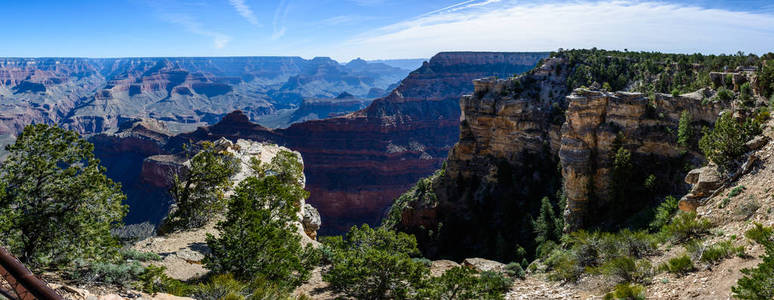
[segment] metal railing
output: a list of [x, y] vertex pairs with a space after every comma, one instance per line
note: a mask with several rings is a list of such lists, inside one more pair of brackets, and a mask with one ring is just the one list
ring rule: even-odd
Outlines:
[[8, 251], [4, 248], [0, 246], [0, 275], [11, 287], [16, 295], [15, 297], [8, 291], [0, 288], [0, 294], [9, 299], [30, 300], [37, 299], [44, 300], [62, 300], [63, 298], [52, 289], [42, 280], [37, 277], [16, 258]]

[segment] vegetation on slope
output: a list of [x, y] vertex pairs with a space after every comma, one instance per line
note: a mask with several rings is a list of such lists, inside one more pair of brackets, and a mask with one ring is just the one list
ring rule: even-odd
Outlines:
[[323, 274], [323, 278], [336, 290], [356, 299], [502, 299], [505, 292], [509, 290], [513, 282], [510, 278], [501, 274], [492, 272], [479, 272], [463, 267], [454, 267], [438, 277], [429, 277], [429, 266], [426, 260], [418, 258], [419, 254], [416, 240], [413, 236], [388, 230], [383, 227], [374, 229], [366, 225], [351, 228], [345, 237], [331, 237], [323, 240], [323, 251], [325, 259], [331, 264], [330, 269]]
[[721, 115], [716, 122], [713, 130], [705, 129], [703, 135], [699, 142], [699, 146], [705, 155], [710, 161], [714, 162], [724, 169], [730, 169], [737, 158], [747, 151], [745, 143], [753, 137], [761, 132], [760, 121], [754, 118], [745, 118], [743, 124], [733, 118], [730, 112]]
[[[737, 67], [746, 68], [756, 67], [760, 70], [759, 74], [765, 74], [770, 77], [774, 72], [771, 64], [765, 65], [764, 61], [774, 55], [769, 55], [762, 57], [752, 54], [745, 54], [741, 52], [734, 55], [671, 54], [655, 52], [639, 52], [598, 50], [594, 49], [567, 50], [553, 53], [551, 57], [563, 57], [568, 59], [568, 66], [573, 69], [567, 81], [568, 91], [583, 86], [592, 86], [595, 82], [601, 85], [609, 86], [611, 91], [617, 91], [624, 90], [649, 94], [656, 93], [663, 93], [668, 94], [692, 92], [706, 87], [721, 88], [713, 85], [709, 73], [713, 72], [734, 71]], [[773, 82], [774, 78], [763, 82]]]
[[214, 216], [222, 214], [226, 205], [225, 193], [231, 186], [231, 177], [239, 171], [239, 165], [233, 155], [217, 151], [211, 143], [204, 143], [201, 150], [190, 159], [190, 167], [174, 174], [172, 187], [169, 192], [177, 207], [169, 214], [160, 227], [160, 233], [167, 233], [175, 230], [196, 228], [206, 225]]
[[737, 285], [732, 288], [735, 297], [739, 299], [770, 299], [774, 298], [774, 230], [770, 227], [766, 227], [756, 223], [754, 228], [746, 232], [745, 235], [750, 240], [754, 241], [764, 247], [765, 251], [762, 262], [757, 267], [750, 269], [743, 269], [741, 272], [745, 275], [737, 281]]
[[10, 154], [0, 170], [0, 233], [0, 244], [6, 246], [26, 264], [36, 269], [66, 268], [75, 260], [105, 260], [117, 256], [118, 242], [110, 233], [111, 228], [119, 224], [128, 209], [120, 203], [125, 198], [118, 185], [104, 175], [105, 170], [92, 153], [93, 145], [80, 138], [77, 133], [42, 124], [26, 126], [13, 145], [6, 147]]
[[300, 200], [308, 196], [301, 183], [303, 166], [294, 153], [283, 150], [272, 159], [271, 163], [266, 166], [253, 159], [253, 167], [257, 174], [270, 172], [275, 175], [259, 177], [250, 177], [242, 181], [229, 201], [227, 213], [224, 221], [218, 224], [219, 237], [207, 236], [207, 243], [211, 251], [204, 260], [208, 269], [216, 273], [232, 273], [236, 278], [248, 281], [259, 277], [283, 287], [295, 288], [308, 278], [310, 267], [316, 264], [316, 257], [311, 247], [303, 248], [295, 224], [300, 207]]

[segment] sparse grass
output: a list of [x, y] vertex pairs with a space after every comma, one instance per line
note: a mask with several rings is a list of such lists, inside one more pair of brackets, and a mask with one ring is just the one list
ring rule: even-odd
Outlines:
[[111, 262], [95, 262], [91, 263], [85, 262], [75, 262], [76, 266], [73, 271], [68, 274], [70, 278], [82, 283], [98, 283], [126, 287], [130, 287], [136, 278], [145, 272], [145, 268], [137, 262], [109, 263]]
[[705, 219], [700, 219], [694, 211], [690, 213], [680, 213], [672, 219], [672, 221], [667, 225], [663, 227], [661, 233], [664, 238], [678, 244], [700, 236], [709, 233], [709, 231], [713, 226], [711, 222]]
[[649, 260], [645, 259], [635, 260], [630, 257], [624, 257], [615, 258], [608, 261], [599, 268], [600, 273], [619, 283], [641, 283], [645, 284], [650, 283], [650, 280], [653, 275], [653, 267]]
[[642, 285], [618, 284], [612, 292], [606, 294], [603, 299], [606, 300], [645, 300], [645, 289]]
[[683, 254], [683, 255], [670, 259], [666, 262], [660, 265], [658, 269], [662, 271], [666, 271], [680, 276], [682, 276], [696, 269], [693, 262], [687, 254]]
[[647, 260], [640, 259], [655, 252], [657, 244], [653, 236], [644, 231], [632, 231], [625, 229], [617, 233], [611, 233], [589, 232], [581, 230], [565, 236], [564, 240], [569, 249], [555, 248], [544, 261], [551, 271], [548, 277], [555, 280], [576, 281], [586, 272], [601, 273], [613, 277], [620, 282], [646, 282], [652, 274], [652, 268]]
[[120, 255], [125, 259], [130, 260], [134, 260], [143, 262], [150, 261], [160, 261], [161, 257], [158, 254], [150, 252], [145, 252], [141, 251], [131, 248], [123, 248], [119, 250]]
[[525, 278], [526, 275], [521, 264], [516, 262], [512, 262], [505, 266], [505, 272], [508, 276], [521, 279]]
[[743, 185], [741, 185], [734, 188], [729, 192], [728, 196], [730, 197], [734, 197], [742, 193], [747, 188]]
[[704, 263], [713, 264], [717, 263], [729, 257], [736, 255], [741, 257], [745, 257], [744, 246], [734, 246], [731, 241], [724, 241], [709, 245], [704, 244], [702, 241], [693, 241], [686, 244], [686, 250], [696, 259]]
[[679, 200], [672, 196], [667, 196], [661, 204], [656, 208], [656, 212], [654, 217], [649, 226], [650, 230], [653, 232], [660, 230], [664, 225], [668, 224], [670, 220], [678, 209]]
[[717, 207], [720, 209], [722, 209], [726, 207], [729, 203], [731, 199], [728, 197], [726, 197], [719, 203]]

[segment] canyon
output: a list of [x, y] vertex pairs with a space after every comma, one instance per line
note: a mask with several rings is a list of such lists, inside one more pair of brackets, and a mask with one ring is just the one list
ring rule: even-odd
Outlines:
[[300, 152], [305, 163], [306, 185], [311, 194], [307, 201], [319, 210], [324, 225], [319, 231], [321, 235], [338, 233], [347, 230], [350, 226], [363, 223], [377, 224], [393, 200], [420, 178], [428, 175], [439, 168], [459, 136], [459, 96], [473, 91], [473, 79], [492, 76], [509, 77], [532, 68], [549, 53], [497, 53], [452, 52], [438, 54], [409, 75], [388, 96], [374, 100], [367, 108], [340, 117], [296, 123], [285, 129], [271, 129], [252, 122], [246, 112], [239, 111], [228, 114], [213, 126], [203, 126], [192, 132], [175, 135], [166, 133], [166, 138], [157, 141], [154, 147], [121, 148], [116, 145], [131, 144], [127, 139], [142, 133], [129, 126], [123, 127], [132, 130], [94, 136], [91, 140], [107, 168], [126, 163], [121, 158], [126, 152], [135, 155], [139, 164], [132, 163], [134, 169], [124, 171], [128, 176], [113, 177], [125, 185], [138, 187], [127, 189], [130, 206], [148, 208], [142, 217], [131, 213], [128, 222], [157, 221], [166, 211], [169, 199], [162, 197], [162, 192], [169, 183], [163, 179], [167, 166], [176, 162], [169, 155], [179, 153], [185, 144], [207, 140], [214, 141], [224, 137], [231, 140], [242, 139], [271, 142]]
[[408, 74], [411, 70], [392, 67], [382, 63], [371, 63], [357, 59], [343, 65], [329, 58], [319, 57], [309, 60], [298, 57], [164, 57], [152, 58], [0, 58], [0, 135], [5, 140], [21, 131], [24, 126], [31, 123], [55, 124], [84, 134], [93, 134], [116, 131], [120, 123], [127, 119], [144, 118], [160, 120], [173, 132], [192, 131], [195, 127], [216, 123], [224, 114], [239, 109], [255, 121], [283, 110], [296, 109], [306, 98], [333, 98], [344, 92], [370, 99], [382, 96]]

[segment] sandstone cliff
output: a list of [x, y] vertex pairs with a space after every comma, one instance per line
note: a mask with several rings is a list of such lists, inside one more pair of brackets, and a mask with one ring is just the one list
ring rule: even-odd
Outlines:
[[[732, 103], [715, 100], [714, 91], [703, 89], [694, 93], [675, 96], [657, 93], [650, 97], [640, 93], [605, 91], [597, 87], [572, 90], [568, 84], [569, 78], [578, 76], [575, 68], [586, 63], [559, 55], [544, 61], [543, 65], [519, 77], [504, 80], [476, 79], [474, 94], [461, 97], [460, 139], [450, 153], [443, 169], [396, 200], [383, 224], [416, 235], [426, 256], [459, 259], [472, 254], [509, 260], [519, 245], [529, 249], [534, 246], [534, 235], [530, 220], [537, 215], [541, 198], [550, 197], [553, 203], [566, 203], [566, 207], [556, 207], [565, 213], [566, 231], [589, 226], [611, 228], [632, 221], [628, 217], [668, 194], [682, 195], [688, 187], [681, 181], [689, 167], [705, 163], [695, 148], [701, 126], [710, 126], [722, 110], [730, 107]], [[690, 113], [692, 120], [690, 127], [695, 133], [688, 148], [677, 146], [677, 128], [682, 112]], [[614, 171], [615, 154], [620, 150], [628, 154], [627, 169]]]
[[486, 257], [497, 257], [505, 254], [497, 252], [515, 250], [515, 243], [524, 243], [524, 236], [531, 236], [528, 217], [530, 212], [536, 210], [535, 199], [555, 193], [559, 186], [556, 155], [559, 144], [559, 131], [561, 127], [567, 72], [562, 59], [548, 59], [541, 67], [515, 79], [480, 79], [474, 81], [475, 89], [472, 95], [464, 96], [460, 99], [461, 114], [459, 141], [450, 152], [444, 170], [433, 177], [428, 193], [433, 195], [420, 202], [399, 198], [388, 217], [388, 222], [397, 229], [415, 234], [422, 245], [423, 254], [429, 257], [446, 257], [459, 260], [472, 253]]
[[[614, 158], [618, 149], [623, 148], [631, 152], [633, 168], [630, 182], [644, 182], [652, 173], [655, 177], [657, 186], [653, 188], [665, 191], [684, 191], [685, 187], [680, 184], [686, 164], [695, 165], [702, 163], [703, 157], [698, 153], [678, 147], [676, 133], [681, 112], [689, 112], [695, 124], [712, 124], [722, 110], [729, 107], [730, 103], [714, 102], [702, 104], [705, 90], [692, 94], [675, 97], [656, 93], [654, 101], [640, 93], [633, 93], [578, 90], [566, 98], [569, 104], [561, 134], [561, 146], [559, 154], [564, 182], [564, 192], [567, 199], [566, 219], [569, 230], [580, 228], [585, 224], [606, 221], [621, 221], [614, 215], [623, 216], [641, 207], [650, 200], [640, 196], [649, 192], [638, 187], [620, 187], [623, 191], [614, 191]], [[621, 203], [621, 195], [616, 193], [625, 193], [627, 201]]]
[[476, 78], [491, 76], [509, 76], [529, 70], [541, 59], [546, 57], [547, 53], [492, 53], [457, 52], [451, 53], [440, 53], [408, 76], [389, 96], [376, 100], [365, 109], [343, 117], [295, 124], [282, 132], [286, 144], [304, 155], [307, 166], [308, 187], [311, 193], [309, 201], [318, 207], [326, 219], [327, 233], [341, 232], [361, 222], [377, 223], [394, 198], [404, 191], [420, 178], [430, 174], [439, 167], [458, 137], [459, 97], [474, 90], [471, 81]]

